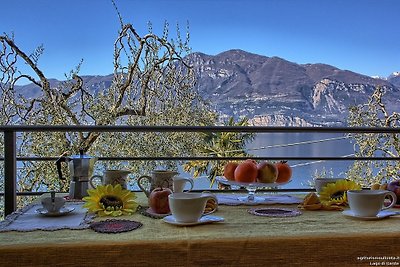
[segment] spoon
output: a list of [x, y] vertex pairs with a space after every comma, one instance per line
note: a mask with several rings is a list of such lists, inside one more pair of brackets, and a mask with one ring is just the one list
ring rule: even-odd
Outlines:
[[52, 210], [55, 211], [55, 193], [53, 190], [51, 193], [51, 200], [52, 206]]

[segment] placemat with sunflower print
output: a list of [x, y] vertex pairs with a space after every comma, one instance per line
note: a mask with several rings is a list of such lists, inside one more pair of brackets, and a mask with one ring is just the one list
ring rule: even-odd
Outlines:
[[39, 230], [48, 231], [52, 231], [64, 229], [78, 230], [83, 229], [87, 229], [94, 218], [94, 214], [88, 213], [86, 208], [83, 208], [83, 202], [73, 201], [75, 202], [66, 202], [65, 207], [69, 209], [65, 214], [61, 214], [58, 216], [46, 216], [46, 214], [41, 214], [42, 205], [37, 203], [33, 203], [25, 207], [14, 212], [6, 217], [4, 221], [0, 222], [0, 232], [15, 231], [20, 231], [22, 232]]

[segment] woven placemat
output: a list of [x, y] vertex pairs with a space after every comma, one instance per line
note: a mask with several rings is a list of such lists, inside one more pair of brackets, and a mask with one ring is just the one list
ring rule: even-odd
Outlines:
[[143, 206], [139, 206], [138, 209], [139, 213], [147, 217], [149, 217], [155, 219], [161, 219], [171, 214], [160, 214], [156, 213], [149, 207]]
[[155, 212], [149, 207], [142, 212], [145, 213], [146, 213], [149, 217], [156, 218], [160, 219], [165, 217], [171, 214], [171, 213], [164, 214], [160, 214]]
[[253, 208], [248, 210], [249, 213], [253, 215], [259, 216], [270, 217], [292, 217], [301, 215], [302, 213], [301, 211], [297, 209], [283, 208]]
[[119, 233], [131, 231], [135, 230], [139, 228], [143, 225], [141, 222], [134, 221], [122, 219], [108, 219], [108, 220], [97, 222], [90, 224], [90, 228], [97, 232], [102, 233]]

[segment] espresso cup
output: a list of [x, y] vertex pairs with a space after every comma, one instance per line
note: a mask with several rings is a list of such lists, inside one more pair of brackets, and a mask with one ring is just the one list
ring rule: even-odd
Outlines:
[[202, 216], [208, 199], [214, 199], [217, 203], [217, 199], [215, 195], [211, 193], [199, 193], [183, 192], [178, 193], [173, 193], [168, 196], [170, 209], [173, 216], [177, 222], [186, 223], [198, 222], [201, 217]]
[[61, 208], [65, 205], [66, 200], [62, 197], [46, 197], [41, 200], [41, 203], [44, 209], [51, 213], [55, 213], [59, 212]]
[[[347, 193], [347, 197], [350, 209], [355, 216], [364, 217], [375, 217], [382, 210], [388, 209], [392, 207], [396, 204], [397, 198], [395, 193], [390, 191], [384, 190], [348, 190]], [[384, 207], [384, 201], [387, 196], [389, 196], [391, 200], [390, 205]]]
[[334, 183], [341, 180], [346, 180], [342, 178], [318, 178], [316, 179], [315, 180], [315, 188], [317, 193], [320, 194], [325, 186], [331, 183]]
[[191, 184], [190, 185], [190, 189], [186, 190], [189, 191], [190, 191], [193, 189], [194, 185], [193, 179], [189, 178], [185, 178], [177, 176], [176, 176], [174, 177], [173, 178], [173, 192], [180, 193], [178, 192], [183, 192], [187, 183]]
[[95, 179], [99, 179], [100, 180], [102, 185], [105, 185], [110, 184], [114, 186], [118, 184], [120, 184], [123, 189], [127, 189], [127, 178], [130, 173], [130, 171], [124, 170], [108, 170], [104, 171], [103, 176], [97, 175], [92, 176], [89, 180], [89, 182], [92, 188], [96, 188], [96, 184], [92, 183]]

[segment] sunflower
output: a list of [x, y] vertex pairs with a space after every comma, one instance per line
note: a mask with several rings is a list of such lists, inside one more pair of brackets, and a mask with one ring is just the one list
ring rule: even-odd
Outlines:
[[83, 206], [91, 212], [97, 213], [100, 216], [114, 216], [129, 215], [134, 213], [137, 209], [138, 205], [135, 201], [136, 197], [134, 193], [128, 190], [122, 189], [120, 184], [114, 185], [109, 184], [107, 185], [101, 185], [96, 187], [96, 189], [92, 189], [88, 190], [89, 196], [82, 198], [86, 202]]
[[347, 205], [347, 196], [346, 191], [349, 190], [360, 190], [361, 186], [353, 181], [344, 180], [340, 180], [334, 183], [329, 183], [324, 187], [323, 188], [320, 194], [320, 199], [322, 204], [326, 206], [337, 205]]

